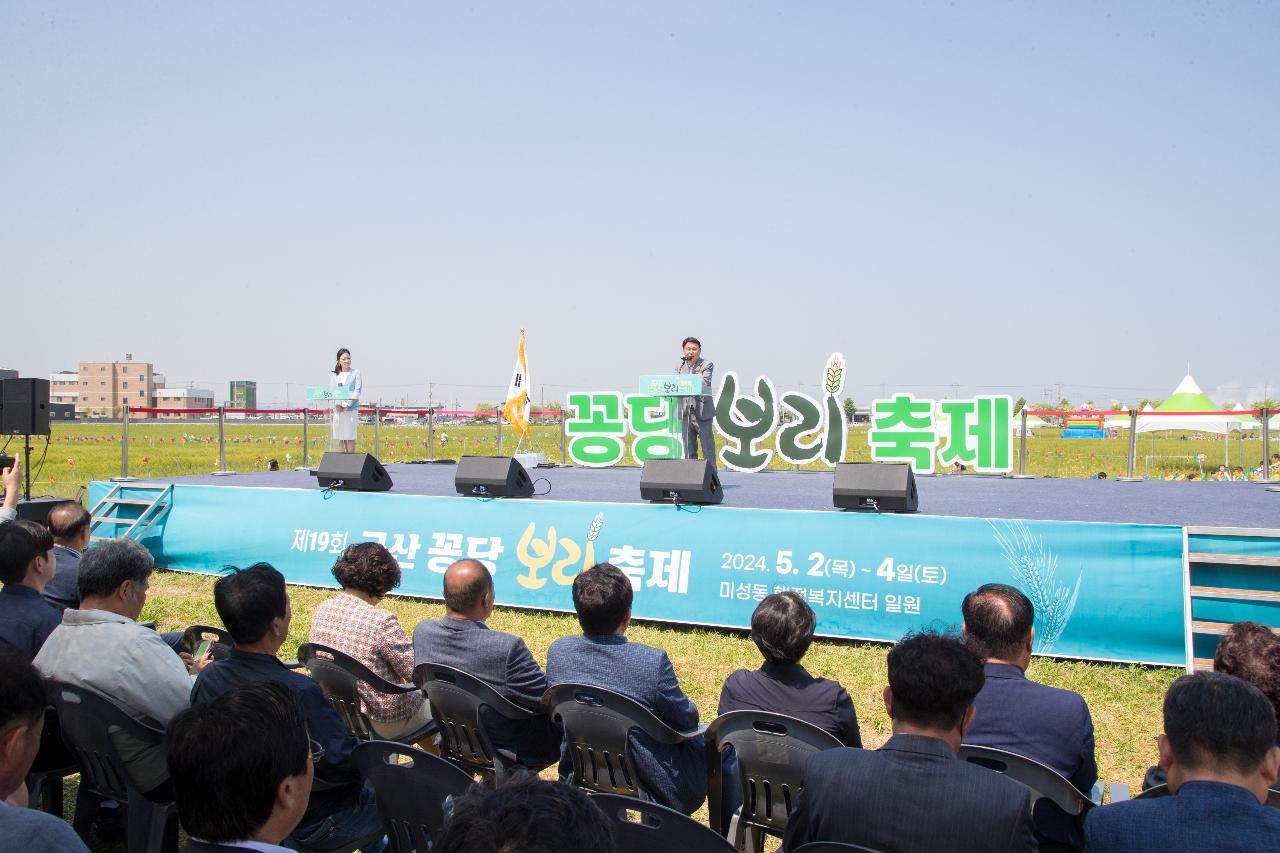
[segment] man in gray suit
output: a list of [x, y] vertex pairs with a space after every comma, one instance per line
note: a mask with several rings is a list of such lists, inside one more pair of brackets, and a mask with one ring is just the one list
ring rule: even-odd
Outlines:
[[542, 769], [559, 759], [562, 734], [545, 713], [540, 701], [548, 686], [543, 672], [520, 637], [488, 628], [485, 622], [494, 609], [494, 585], [488, 569], [478, 560], [464, 559], [453, 563], [445, 572], [443, 586], [446, 614], [441, 620], [424, 620], [415, 627], [413, 634], [415, 665], [426, 663], [443, 664], [466, 672], [480, 679], [513, 703], [540, 714], [537, 718], [525, 721], [508, 720], [494, 712], [484, 711], [483, 723], [496, 748], [511, 751], [520, 763], [534, 770]]
[[1014, 853], [1037, 850], [1028, 789], [994, 771], [956, 759], [956, 753], [974, 717], [973, 700], [984, 684], [983, 662], [956, 637], [928, 632], [906, 636], [888, 655], [888, 681], [883, 700], [892, 723], [893, 736], [877, 751], [841, 747], [813, 754], [804, 765], [801, 791], [786, 828], [784, 848], [791, 851], [810, 841], [834, 841], [905, 853], [945, 849], [953, 853], [1008, 851]]
[[53, 537], [56, 568], [54, 579], [47, 584], [43, 592], [44, 597], [59, 610], [78, 609], [80, 604], [78, 581], [81, 556], [88, 546], [90, 537], [90, 515], [81, 504], [75, 501], [67, 501], [56, 505], [48, 512], [47, 525]]
[[700, 438], [702, 447], [702, 456], [716, 466], [716, 449], [713, 425], [716, 412], [712, 384], [714, 364], [701, 358], [701, 343], [696, 337], [686, 337], [682, 343], [683, 356], [676, 374], [702, 375], [702, 396], [681, 397], [681, 418], [686, 459], [698, 459], [697, 446]]
[[[607, 689], [631, 697], [676, 731], [690, 732], [698, 728], [699, 711], [678, 684], [671, 661], [663, 650], [627, 640], [626, 631], [630, 622], [633, 590], [630, 579], [618, 567], [602, 562], [575, 576], [572, 589], [573, 603], [584, 634], [556, 639], [547, 653], [547, 677], [549, 684], [578, 683]], [[704, 739], [700, 734], [674, 746], [658, 743], [643, 732], [633, 731], [629, 741], [641, 788], [658, 803], [691, 815], [706, 797], [707, 779]], [[573, 771], [567, 753], [559, 767], [563, 777]]]

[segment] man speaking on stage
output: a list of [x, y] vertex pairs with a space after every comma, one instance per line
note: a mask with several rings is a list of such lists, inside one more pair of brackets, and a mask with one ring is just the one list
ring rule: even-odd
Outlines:
[[680, 374], [700, 374], [702, 378], [702, 395], [681, 397], [681, 420], [686, 459], [697, 459], [699, 437], [702, 445], [702, 457], [709, 460], [714, 470], [717, 457], [713, 424], [716, 412], [712, 389], [713, 363], [701, 358], [701, 345], [698, 339], [691, 336], [682, 341], [683, 356], [676, 372]]

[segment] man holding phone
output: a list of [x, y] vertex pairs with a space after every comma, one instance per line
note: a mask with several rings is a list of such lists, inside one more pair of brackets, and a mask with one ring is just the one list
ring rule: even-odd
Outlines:
[[15, 458], [0, 453], [0, 482], [4, 487], [4, 493], [3, 500], [0, 504], [0, 522], [8, 521], [16, 518], [16, 509], [20, 495], [21, 479], [21, 463]]

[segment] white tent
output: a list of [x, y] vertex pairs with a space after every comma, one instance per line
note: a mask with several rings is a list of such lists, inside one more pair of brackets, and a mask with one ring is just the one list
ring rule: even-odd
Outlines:
[[1141, 433], [1171, 430], [1184, 430], [1225, 435], [1241, 428], [1241, 418], [1228, 415], [1198, 414], [1202, 412], [1218, 411], [1219, 407], [1205, 395], [1189, 373], [1184, 378], [1171, 395], [1153, 412], [1183, 412], [1192, 413], [1166, 416], [1150, 415], [1139, 415], [1136, 431]]
[[[1115, 415], [1104, 418], [1104, 428], [1110, 429], [1113, 428], [1129, 429], [1131, 425], [1131, 419], [1129, 415]], [[1140, 413], [1151, 412], [1155, 408], [1148, 402], [1140, 411]]]

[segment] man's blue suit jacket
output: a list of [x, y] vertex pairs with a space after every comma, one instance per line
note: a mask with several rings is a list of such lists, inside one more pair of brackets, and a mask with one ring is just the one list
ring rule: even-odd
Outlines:
[[[681, 689], [667, 654], [660, 649], [628, 641], [621, 635], [568, 636], [554, 641], [548, 650], [546, 675], [549, 684], [580, 683], [604, 688], [627, 696], [635, 700], [676, 731], [691, 731], [699, 725], [698, 710]], [[632, 756], [643, 787], [661, 804], [690, 814], [699, 807], [706, 795], [707, 776], [703, 737], [698, 736], [675, 746], [659, 744], [643, 733], [635, 732], [631, 737]], [[572, 770], [566, 753], [561, 762], [561, 774], [566, 775]]]
[[1261, 805], [1253, 793], [1244, 788], [1220, 782], [1197, 781], [1184, 783], [1175, 795], [1144, 800], [1131, 800], [1092, 809], [1085, 821], [1085, 849], [1091, 853], [1166, 853], [1173, 851], [1195, 851], [1199, 853], [1230, 851], [1244, 853], [1280, 850], [1280, 810]]
[[[999, 748], [1033, 759], [1051, 768], [1068, 780], [1087, 797], [1097, 779], [1094, 730], [1090, 713], [1084, 698], [1075, 692], [1046, 685], [1028, 679], [1021, 668], [1013, 664], [987, 663], [984, 668], [985, 684], [974, 700], [975, 717], [964, 737], [964, 743]], [[1081, 843], [1079, 823], [1047, 800], [1040, 800], [1034, 809], [1041, 850], [1079, 850]]]

